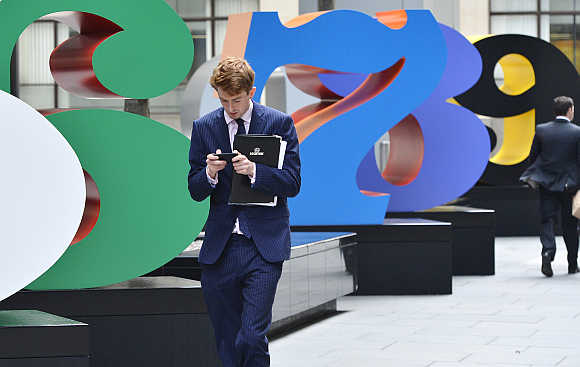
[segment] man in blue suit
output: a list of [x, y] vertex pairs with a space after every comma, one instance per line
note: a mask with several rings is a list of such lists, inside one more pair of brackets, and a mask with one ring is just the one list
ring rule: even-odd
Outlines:
[[[214, 70], [209, 82], [217, 93], [223, 107], [207, 114], [194, 122], [189, 155], [190, 169], [188, 177], [188, 188], [193, 199], [200, 202], [210, 196], [210, 210], [206, 225], [205, 238], [198, 258], [202, 268], [202, 289], [214, 329], [218, 351], [224, 367], [258, 367], [271, 365], [266, 334], [271, 324], [273, 302], [278, 281], [281, 275], [283, 261], [290, 256], [290, 244], [289, 211], [286, 198], [297, 196], [301, 186], [299, 144], [292, 118], [285, 114], [252, 101], [256, 89], [253, 85], [255, 73], [244, 59], [229, 57], [221, 61]], [[257, 134], [280, 135], [287, 143], [282, 170], [251, 162], [248, 158], [240, 154], [233, 158], [231, 164], [218, 159], [217, 153], [231, 152], [235, 134]], [[277, 195], [277, 205], [273, 207], [228, 205], [233, 172], [248, 176], [252, 188]]]
[[556, 249], [554, 230], [555, 218], [560, 214], [564, 240], [567, 248], [568, 274], [579, 273], [577, 262], [579, 241], [578, 237], [577, 220], [572, 214], [572, 200], [580, 186], [580, 128], [570, 121], [574, 118], [574, 106], [573, 101], [570, 97], [560, 96], [553, 100], [553, 110], [556, 117], [554, 121], [541, 124], [537, 126], [529, 158], [531, 165], [522, 175], [521, 180], [539, 188], [540, 200], [541, 227], [540, 238], [542, 245], [542, 262], [541, 271], [546, 277], [550, 277], [554, 274], [550, 263], [554, 260]]

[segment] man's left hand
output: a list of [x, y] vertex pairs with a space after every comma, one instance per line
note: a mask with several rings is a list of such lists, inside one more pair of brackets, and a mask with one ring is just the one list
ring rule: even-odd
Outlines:
[[255, 163], [254, 163], [247, 159], [247, 157], [243, 155], [236, 150], [233, 152], [239, 154], [232, 159], [233, 167], [236, 173], [246, 175], [253, 179], [255, 173]]

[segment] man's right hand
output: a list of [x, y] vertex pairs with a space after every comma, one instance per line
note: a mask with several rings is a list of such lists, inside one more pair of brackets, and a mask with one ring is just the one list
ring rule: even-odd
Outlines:
[[[216, 179], [217, 177], [217, 173], [225, 168], [227, 162], [222, 160], [219, 160], [218, 156], [212, 153], [211, 153], [207, 155], [207, 159], [206, 160], [207, 166], [206, 168], [208, 176], [212, 178], [212, 179]], [[217, 154], [221, 153], [221, 149], [217, 149], [215, 154]]]

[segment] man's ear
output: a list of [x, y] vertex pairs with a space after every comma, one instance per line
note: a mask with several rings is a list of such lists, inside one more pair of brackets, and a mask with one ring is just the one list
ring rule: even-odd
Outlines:
[[256, 87], [255, 86], [253, 87], [252, 88], [248, 94], [250, 99], [252, 99], [253, 98], [256, 91]]

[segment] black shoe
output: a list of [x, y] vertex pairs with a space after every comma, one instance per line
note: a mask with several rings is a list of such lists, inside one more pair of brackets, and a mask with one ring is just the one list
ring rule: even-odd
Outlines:
[[574, 274], [579, 272], [580, 271], [577, 264], [569, 264], [568, 267], [568, 274]]
[[553, 275], [553, 271], [551, 265], [551, 261], [549, 257], [544, 255], [542, 257], [542, 261], [541, 272], [547, 277], [552, 277]]

